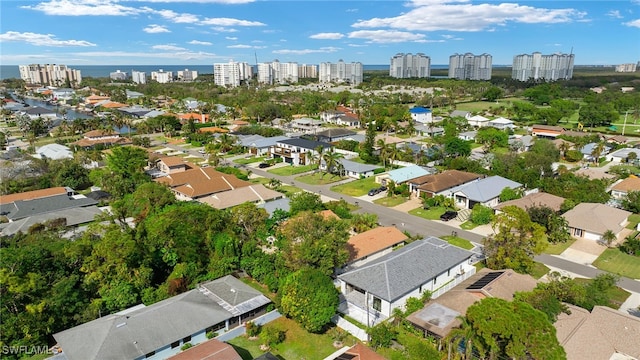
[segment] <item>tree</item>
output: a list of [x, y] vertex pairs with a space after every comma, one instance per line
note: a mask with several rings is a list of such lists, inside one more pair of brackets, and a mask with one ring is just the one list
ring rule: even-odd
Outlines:
[[445, 152], [448, 156], [457, 157], [461, 156], [466, 157], [470, 155], [471, 151], [471, 146], [469, 142], [461, 139], [457, 137], [452, 137], [445, 140]]
[[622, 206], [625, 210], [630, 211], [637, 214], [640, 213], [640, 191], [632, 191], [628, 192], [626, 197], [622, 199]]
[[541, 205], [539, 206], [533, 206], [526, 209], [526, 210], [532, 221], [544, 227], [546, 231], [548, 243], [563, 243], [571, 239], [569, 231], [567, 220], [548, 206]]
[[495, 234], [487, 237], [485, 241], [484, 251], [487, 257], [487, 265], [491, 268], [497, 269], [510, 268], [521, 273], [530, 273], [534, 265], [533, 257], [543, 251], [547, 245], [547, 241], [544, 228], [538, 224], [534, 223], [526, 212], [522, 209], [515, 206], [507, 206], [501, 209], [503, 213], [497, 214], [491, 224]]
[[303, 191], [291, 195], [290, 200], [290, 213], [293, 215], [303, 211], [314, 211], [324, 210], [324, 205], [321, 200], [320, 195], [313, 193]]
[[[326, 173], [336, 173], [340, 169], [341, 165], [340, 159], [344, 158], [344, 155], [336, 152], [332, 148], [329, 152], [325, 153], [322, 157], [324, 161], [326, 168]], [[337, 174], [340, 176], [342, 174]]]
[[475, 139], [477, 143], [482, 143], [485, 149], [485, 152], [488, 152], [497, 146], [500, 147], [508, 147], [508, 134], [504, 131], [491, 127], [483, 127], [477, 131], [477, 135]]
[[486, 206], [479, 204], [474, 204], [470, 217], [470, 219], [474, 224], [481, 225], [490, 223], [494, 215], [493, 216], [494, 210]]
[[503, 90], [496, 86], [493, 86], [488, 89], [482, 94], [482, 97], [488, 101], [495, 101], [503, 96]]
[[398, 335], [397, 331], [393, 327], [392, 325], [387, 322], [383, 322], [368, 329], [367, 332], [370, 337], [371, 346], [376, 349], [382, 347], [391, 347], [392, 341], [396, 339]]
[[607, 229], [603, 234], [601, 238], [601, 239], [607, 246], [611, 246], [611, 245], [617, 238], [616, 234], [611, 230], [609, 229]]
[[149, 181], [149, 177], [145, 174], [143, 170], [147, 163], [147, 152], [142, 149], [130, 146], [114, 147], [106, 159], [107, 165], [106, 174], [101, 174], [93, 175], [94, 182], [100, 183], [105, 190], [117, 198], [121, 198], [125, 195], [133, 192], [137, 186], [145, 182]]
[[304, 268], [289, 275], [285, 280], [278, 293], [280, 304], [280, 309], [284, 315], [293, 319], [301, 325], [306, 330], [312, 332], [320, 332], [326, 325], [330, 323], [331, 319], [335, 314], [339, 303], [338, 292], [329, 276], [316, 269]]
[[522, 197], [522, 191], [519, 189], [514, 189], [509, 187], [505, 187], [501, 192], [499, 196], [499, 201], [502, 202], [518, 199]]
[[485, 298], [469, 307], [466, 314], [466, 318], [473, 331], [476, 344], [481, 343], [484, 350], [490, 359], [502, 358], [548, 360], [566, 358], [565, 351], [558, 341], [555, 329], [544, 313], [537, 310], [527, 303], [516, 301], [510, 302], [497, 298]]

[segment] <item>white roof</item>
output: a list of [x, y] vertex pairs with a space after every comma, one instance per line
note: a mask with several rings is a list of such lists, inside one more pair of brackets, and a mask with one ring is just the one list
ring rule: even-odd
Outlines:
[[73, 154], [69, 147], [57, 143], [48, 144], [43, 146], [36, 149], [36, 153], [33, 157], [40, 158], [46, 158], [54, 160], [69, 159], [73, 158]]
[[499, 117], [499, 118], [494, 119], [490, 121], [491, 123], [502, 124], [511, 124], [515, 123], [511, 120], [507, 119], [503, 117]]

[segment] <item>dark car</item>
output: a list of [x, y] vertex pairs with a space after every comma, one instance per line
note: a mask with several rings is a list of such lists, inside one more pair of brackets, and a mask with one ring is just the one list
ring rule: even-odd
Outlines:
[[374, 196], [378, 194], [379, 192], [380, 194], [380, 189], [378, 188], [373, 188], [375, 189], [371, 189], [368, 193], [369, 196]]
[[457, 217], [457, 211], [449, 210], [440, 216], [440, 220], [444, 221], [448, 221], [453, 219]]
[[270, 166], [270, 164], [266, 163], [261, 163], [257, 166], [262, 169], [263, 168], [271, 167]]

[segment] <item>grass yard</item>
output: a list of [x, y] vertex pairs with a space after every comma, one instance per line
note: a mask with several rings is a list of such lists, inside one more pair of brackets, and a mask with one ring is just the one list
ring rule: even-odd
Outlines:
[[258, 162], [261, 162], [266, 159], [265, 158], [264, 156], [260, 157], [250, 157], [238, 159], [234, 160], [234, 162], [240, 164], [245, 165]]
[[311, 171], [316, 169], [318, 167], [315, 165], [302, 165], [298, 166], [285, 166], [268, 170], [268, 172], [276, 175], [285, 176], [290, 176], [300, 174]]
[[479, 225], [472, 222], [473, 221], [467, 220], [469, 221], [466, 221], [460, 225], [460, 228], [464, 230], [469, 230], [473, 229]]
[[312, 174], [306, 175], [302, 175], [296, 178], [296, 180], [306, 184], [315, 185], [324, 185], [337, 182], [348, 178], [346, 177], [341, 177], [337, 175], [329, 174], [322, 172], [317, 172]]
[[628, 229], [630, 229], [635, 230], [638, 224], [639, 222], [640, 224], [640, 214], [633, 214], [629, 216], [628, 220], [629, 224], [625, 227]]
[[541, 263], [537, 262], [535, 262], [532, 271], [530, 275], [536, 279], [540, 279], [540, 278], [548, 273], [549, 273], [550, 269], [545, 265]]
[[[631, 294], [627, 291], [617, 286], [606, 292], [610, 301], [609, 307], [616, 309], [619, 309], [624, 302]], [[575, 282], [581, 284], [585, 285], [593, 280], [592, 279], [578, 278], [574, 278]]]
[[[276, 356], [286, 359], [292, 359], [321, 360], [336, 351], [333, 345], [333, 341], [327, 334], [312, 334], [303, 329], [295, 321], [282, 317], [264, 326], [267, 327], [273, 327], [282, 330], [286, 332], [286, 337], [284, 342], [273, 347], [269, 351]], [[251, 360], [265, 353], [259, 349], [261, 340], [250, 340], [243, 336], [241, 336], [227, 342], [233, 346], [244, 360]], [[347, 346], [355, 344], [354, 338], [349, 338], [343, 343]]]
[[357, 197], [365, 195], [372, 189], [381, 186], [375, 182], [374, 176], [363, 179], [357, 180], [331, 187], [330, 190], [350, 196]]
[[626, 277], [634, 279], [640, 279], [640, 258], [623, 253], [617, 249], [611, 248], [604, 251], [593, 264], [595, 266], [599, 269], [603, 270]]
[[552, 255], [559, 255], [572, 245], [576, 240], [575, 238], [571, 238], [571, 239], [563, 243], [551, 244], [550, 242], [549, 246], [545, 249], [544, 253]]
[[474, 249], [474, 245], [469, 241], [460, 237], [456, 236], [446, 235], [448, 236], [443, 236], [440, 238], [446, 241], [450, 244], [468, 250]]
[[440, 216], [445, 213], [447, 209], [444, 207], [431, 207], [428, 209], [419, 208], [411, 210], [410, 209], [409, 214], [410, 214], [421, 217], [425, 219], [432, 220], [439, 220]]
[[405, 197], [401, 196], [397, 196], [389, 197], [385, 196], [385, 197], [372, 201], [376, 204], [381, 205], [387, 207], [393, 207], [401, 204], [409, 200]]

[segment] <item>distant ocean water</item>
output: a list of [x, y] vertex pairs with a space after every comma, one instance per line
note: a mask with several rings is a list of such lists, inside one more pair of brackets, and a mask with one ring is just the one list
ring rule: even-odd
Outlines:
[[[157, 71], [161, 69], [173, 72], [186, 69], [198, 71], [199, 74], [213, 74], [213, 65], [68, 65], [69, 68], [80, 70], [83, 77], [109, 77], [109, 74], [118, 70], [131, 74], [131, 70], [146, 72], [148, 77], [152, 71]], [[0, 80], [20, 77], [18, 65], [0, 65]], [[365, 71], [381, 70], [384, 71], [389, 71], [389, 65], [362, 65]], [[449, 65], [432, 65], [432, 69], [446, 69]]]

